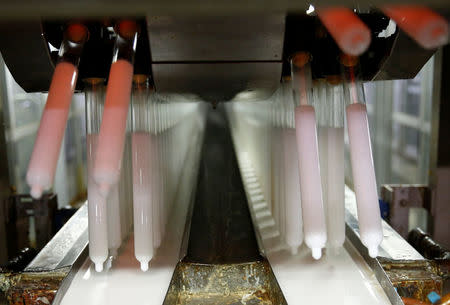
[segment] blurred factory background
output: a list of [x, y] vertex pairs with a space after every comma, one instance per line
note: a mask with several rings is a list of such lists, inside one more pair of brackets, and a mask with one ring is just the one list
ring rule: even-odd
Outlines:
[[[377, 183], [380, 186], [384, 184], [421, 184], [435, 192], [428, 194], [439, 202], [433, 209], [422, 207], [408, 207], [408, 223], [398, 224], [411, 230], [417, 226], [427, 232], [433, 232], [435, 240], [450, 248], [450, 210], [444, 198], [448, 199], [445, 187], [439, 187], [440, 194], [436, 193], [436, 175], [447, 175], [445, 152], [449, 148], [441, 147], [442, 152], [438, 161], [439, 110], [441, 106], [440, 89], [442, 78], [442, 50], [439, 50], [425, 65], [415, 78], [407, 80], [390, 80], [364, 83], [365, 89]], [[25, 177], [37, 130], [46, 99], [47, 93], [27, 93], [16, 83], [2, 60], [0, 60], [0, 85], [2, 112], [1, 139], [6, 148], [6, 156], [0, 160], [6, 171], [2, 171], [3, 177], [4, 194], [27, 194], [29, 190]], [[58, 163], [53, 192], [57, 195], [58, 209], [78, 208], [87, 198], [85, 127], [85, 102], [83, 93], [76, 93], [73, 98], [69, 119]], [[350, 156], [347, 150], [346, 157], [346, 183], [352, 187]], [[32, 214], [29, 218], [30, 246], [35, 246], [35, 229]], [[7, 251], [0, 251], [1, 264], [7, 262]], [[4, 243], [7, 238], [1, 238]], [[446, 122], [439, 122], [445, 126]]]

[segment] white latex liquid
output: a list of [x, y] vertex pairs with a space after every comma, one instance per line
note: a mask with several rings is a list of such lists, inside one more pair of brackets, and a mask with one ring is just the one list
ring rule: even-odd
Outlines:
[[125, 125], [121, 126], [121, 123], [126, 122], [128, 108], [121, 108], [115, 107], [107, 109], [105, 106], [104, 110], [102, 123], [101, 127], [106, 131], [103, 134], [100, 130], [99, 144], [94, 169], [94, 177], [95, 181], [100, 187], [103, 195], [107, 195], [112, 185], [115, 185], [119, 182], [124, 145], [125, 135]]
[[360, 234], [361, 241], [368, 249], [370, 257], [376, 257], [378, 252], [378, 247], [383, 238], [375, 174], [371, 148], [366, 106], [359, 103], [348, 105], [346, 111], [347, 117], [348, 133], [349, 137], [353, 178], [354, 187], [357, 203]]
[[297, 140], [300, 181], [301, 200], [305, 243], [312, 251], [313, 258], [318, 260], [321, 256], [321, 250], [325, 245], [327, 237], [325, 219], [322, 198], [322, 192], [318, 152], [316, 124], [314, 108], [308, 105], [301, 105], [295, 109], [296, 136]]
[[[320, 169], [322, 189], [323, 190], [322, 197], [324, 209], [325, 218], [327, 222], [329, 215], [327, 207], [328, 203], [328, 178], [327, 180], [328, 172], [328, 127], [318, 126], [317, 129], [318, 140], [319, 158]], [[327, 245], [329, 241], [329, 227], [327, 223]]]
[[274, 127], [272, 131], [271, 146], [271, 155], [272, 189], [273, 198], [272, 199], [272, 206], [273, 216], [276, 223], [280, 233], [283, 237], [285, 230], [281, 215], [283, 211], [283, 205], [281, 193], [282, 177], [282, 166], [281, 162], [282, 158], [282, 151], [281, 147], [282, 143], [282, 138], [281, 140], [282, 132], [280, 127]]
[[109, 77], [106, 94], [103, 114], [99, 137], [98, 147], [95, 160], [94, 169], [94, 176], [95, 182], [99, 185], [101, 193], [106, 197], [111, 187], [119, 181], [121, 166], [125, 140], [126, 125], [128, 114], [131, 90], [133, 70], [132, 64], [125, 60], [119, 60], [112, 64]]
[[89, 245], [89, 256], [91, 260], [95, 265], [96, 272], [101, 272], [103, 269], [103, 265], [108, 256], [108, 238], [107, 215], [107, 206], [105, 198], [99, 194], [97, 186], [93, 181], [92, 172], [97, 139], [97, 134], [87, 134], [87, 156], [88, 178], [88, 211]]
[[133, 176], [133, 197], [134, 219], [134, 245], [135, 257], [140, 263], [142, 271], [147, 271], [149, 263], [153, 257], [154, 253], [153, 242], [153, 214], [152, 197], [150, 165], [150, 134], [144, 132], [136, 133], [132, 134], [132, 154]]
[[168, 144], [170, 139], [170, 135], [173, 130], [167, 129], [158, 135], [159, 140], [156, 141], [158, 149], [158, 158], [159, 168], [158, 177], [162, 178], [159, 180], [160, 196], [158, 200], [159, 203], [157, 207], [159, 232], [158, 234], [159, 236], [157, 242], [158, 247], [160, 245], [165, 232], [165, 213], [167, 209], [168, 204], [170, 203], [170, 199], [173, 194], [171, 191], [171, 187], [173, 182], [169, 180], [170, 170], [170, 166], [168, 160], [170, 157], [170, 153], [168, 149]]
[[284, 165], [285, 183], [284, 185], [286, 210], [285, 211], [286, 227], [286, 242], [290, 248], [291, 252], [293, 255], [297, 254], [299, 246], [303, 243], [303, 229], [301, 205], [299, 172], [295, 130], [293, 129], [284, 129], [283, 132], [284, 156]]
[[344, 129], [331, 127], [319, 127], [319, 144], [321, 171], [324, 204], [327, 226], [327, 245], [334, 249], [342, 247], [345, 240], [345, 209], [344, 196], [345, 188], [344, 165]]
[[112, 256], [116, 257], [118, 253], [118, 249], [120, 248], [122, 240], [121, 213], [121, 204], [119, 194], [119, 189], [117, 183], [116, 185], [112, 185], [107, 199], [108, 211], [107, 209], [108, 219], [108, 247]]
[[118, 183], [119, 189], [118, 187], [119, 192], [120, 206], [121, 226], [122, 240], [124, 240], [128, 235], [131, 229], [133, 222], [133, 216], [132, 197], [133, 193], [132, 188], [133, 188], [132, 177], [132, 170], [131, 147], [131, 135], [127, 133], [125, 140], [122, 164], [121, 168], [120, 179]]
[[157, 135], [152, 134], [150, 137], [150, 147], [149, 151], [151, 159], [151, 188], [156, 191], [151, 193], [152, 198], [153, 214], [153, 244], [155, 249], [161, 245], [162, 238], [162, 234], [161, 207], [163, 204], [163, 194], [164, 190], [163, 188], [164, 178], [162, 175], [162, 166], [161, 162], [160, 151], [161, 147], [158, 145], [163, 142], [161, 142], [161, 134]]
[[56, 66], [49, 91], [45, 108], [42, 115], [40, 124], [29, 165], [26, 178], [27, 182], [31, 189], [30, 195], [34, 198], [39, 199], [42, 195], [43, 191], [47, 190], [52, 186], [62, 141], [64, 134], [72, 97], [76, 83], [78, 71], [74, 65], [66, 62], [61, 62]]

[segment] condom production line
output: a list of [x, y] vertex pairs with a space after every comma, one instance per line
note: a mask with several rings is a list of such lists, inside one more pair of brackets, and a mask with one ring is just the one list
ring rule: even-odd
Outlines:
[[[87, 170], [87, 200], [64, 225], [21, 270], [0, 269], [0, 303], [11, 304], [424, 304], [432, 293], [443, 294], [444, 281], [448, 278], [450, 253], [436, 261], [413, 248], [402, 235], [381, 218], [380, 203], [387, 189], [377, 186], [363, 83], [374, 81], [414, 78], [432, 56], [439, 51], [442, 77], [448, 80], [450, 54], [448, 50], [450, 5], [445, 0], [400, 4], [395, 1], [323, 2], [283, 1], [279, 2], [175, 1], [82, 1], [77, 2], [47, 0], [37, 6], [30, 1], [1, 4], [0, 52], [14, 80], [27, 92], [48, 92], [26, 174], [29, 201], [35, 207], [51, 201], [58, 161], [74, 94], [84, 93], [85, 113], [85, 148], [83, 155]], [[346, 186], [344, 159], [350, 153], [352, 186]], [[448, 108], [439, 115], [442, 122], [448, 120]], [[436, 143], [449, 146], [440, 133]], [[442, 92], [447, 92], [442, 80]]]

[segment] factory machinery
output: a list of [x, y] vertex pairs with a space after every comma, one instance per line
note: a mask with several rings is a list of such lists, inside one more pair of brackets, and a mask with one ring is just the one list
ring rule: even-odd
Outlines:
[[[49, 199], [73, 94], [83, 90], [86, 104], [86, 164], [88, 172], [88, 197], [86, 202], [23, 270], [0, 274], [1, 290], [6, 304], [401, 304], [425, 299], [430, 292], [442, 293], [444, 266], [424, 258], [381, 218], [363, 84], [369, 81], [413, 78], [433, 54], [448, 43], [447, 3], [409, 4], [381, 3], [342, 4], [229, 2], [185, 3], [131, 1], [127, 4], [47, 1], [38, 6], [26, 2], [2, 4], [0, 39], [1, 56], [17, 83], [28, 92], [49, 92], [25, 177], [35, 206]], [[344, 182], [344, 143], [348, 140], [353, 178], [353, 191]]]

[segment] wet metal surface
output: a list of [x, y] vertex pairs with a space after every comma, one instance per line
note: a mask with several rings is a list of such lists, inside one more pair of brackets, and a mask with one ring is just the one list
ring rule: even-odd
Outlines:
[[252, 305], [278, 305], [287, 304], [276, 281], [268, 262], [266, 260], [257, 262], [240, 264], [222, 264], [208, 265], [185, 263], [180, 263], [177, 267], [173, 277], [169, 291], [165, 301], [163, 305], [220, 305], [226, 304], [233, 305], [243, 304]]
[[380, 258], [380, 262], [393, 285], [397, 288], [398, 293], [403, 297], [409, 297], [420, 300], [425, 301], [427, 300], [427, 296], [430, 292], [434, 291], [440, 294], [442, 293], [443, 279], [438, 274], [438, 266], [431, 261], [426, 260], [410, 261], [392, 260]]
[[4, 295], [0, 299], [0, 304], [4, 303], [10, 305], [21, 305], [25, 304], [34, 305], [47, 305], [52, 303], [62, 281], [67, 275], [69, 268], [62, 268], [57, 270], [41, 272], [7, 273], [0, 274], [0, 295]]
[[191, 263], [212, 264], [238, 263], [251, 262], [262, 259], [259, 251], [243, 185], [237, 162], [229, 128], [224, 109], [220, 106], [214, 110], [210, 109], [208, 114], [201, 157], [194, 207], [189, 236], [189, 240], [186, 257], [182, 261]]
[[185, 234], [185, 238], [189, 238], [186, 254], [176, 267], [164, 304], [169, 305], [217, 305], [221, 304], [276, 305], [287, 304], [270, 266], [267, 260], [260, 254], [242, 180], [240, 173], [228, 123], [223, 108], [219, 105], [218, 109], [210, 110], [208, 114], [200, 165], [195, 199], [189, 234]]

